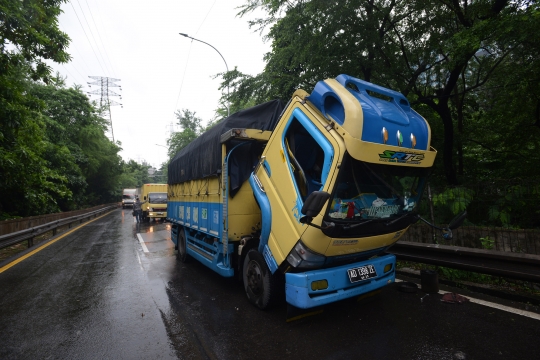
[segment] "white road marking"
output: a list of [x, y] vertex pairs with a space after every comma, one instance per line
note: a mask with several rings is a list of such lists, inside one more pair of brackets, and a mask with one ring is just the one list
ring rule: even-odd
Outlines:
[[140, 233], [137, 233], [137, 236], [140, 242], [144, 252], [149, 252], [147, 247], [144, 242]]
[[[470, 302], [489, 307], [504, 311], [538, 320], [540, 320], [540, 314], [523, 310], [518, 309], [503, 305], [494, 303], [487, 301], [469, 297], [470, 296], [466, 296], [470, 301]], [[448, 291], [440, 290], [438, 293], [442, 295], [449, 293]], [[395, 282], [402, 282], [403, 280], [396, 279]]]
[[144, 268], [141, 261], [140, 256], [138, 252], [136, 252], [136, 253], [138, 260], [141, 270], [144, 270]]

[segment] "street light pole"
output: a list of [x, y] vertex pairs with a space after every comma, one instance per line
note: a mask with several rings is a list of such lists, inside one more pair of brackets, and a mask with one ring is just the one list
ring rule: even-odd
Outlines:
[[[205, 44], [211, 47], [220, 55], [224, 62], [226, 66], [227, 72], [229, 72], [228, 66], [223, 56], [215, 47], [208, 43], [198, 39], [192, 37], [184, 33], [178, 33], [183, 36], [191, 39]], [[227, 84], [227, 102], [228, 104], [229, 94], [229, 87]], [[227, 103], [227, 105], [228, 117], [230, 114], [230, 107]]]

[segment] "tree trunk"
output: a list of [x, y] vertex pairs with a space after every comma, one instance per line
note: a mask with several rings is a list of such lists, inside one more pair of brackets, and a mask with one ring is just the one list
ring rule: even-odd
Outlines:
[[456, 185], [458, 184], [456, 173], [453, 162], [454, 134], [453, 123], [451, 114], [450, 110], [448, 106], [448, 102], [442, 101], [439, 105], [438, 112], [443, 122], [444, 130], [443, 160], [444, 167], [444, 171], [447, 181], [449, 185]]

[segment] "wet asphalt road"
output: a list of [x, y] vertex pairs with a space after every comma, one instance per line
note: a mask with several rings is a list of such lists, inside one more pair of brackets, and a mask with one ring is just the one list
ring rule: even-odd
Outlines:
[[242, 288], [235, 280], [223, 278], [197, 262], [182, 264], [176, 261], [167, 223], [142, 224], [138, 232], [129, 210], [118, 209], [66, 236], [0, 274], [0, 359], [356, 359], [537, 359], [540, 353], [540, 321], [523, 316], [471, 303], [458, 305], [442, 303], [438, 294], [428, 296], [419, 301], [426, 294], [400, 292], [395, 284], [387, 288], [378, 296], [359, 302], [355, 300], [341, 302], [325, 308], [322, 314], [287, 323], [285, 304], [265, 313], [248, 304]]

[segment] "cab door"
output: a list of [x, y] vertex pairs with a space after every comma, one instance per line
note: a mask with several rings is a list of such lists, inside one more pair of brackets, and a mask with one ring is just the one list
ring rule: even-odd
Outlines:
[[311, 192], [323, 189], [334, 165], [334, 140], [324, 128], [322, 122], [305, 108], [300, 102], [296, 101], [289, 106], [273, 133], [262, 155], [261, 164], [256, 169], [254, 174], [262, 186], [270, 208], [267, 215], [271, 217], [268, 246], [278, 266], [283, 261], [306, 229], [307, 225], [300, 223], [301, 211], [304, 202]]

